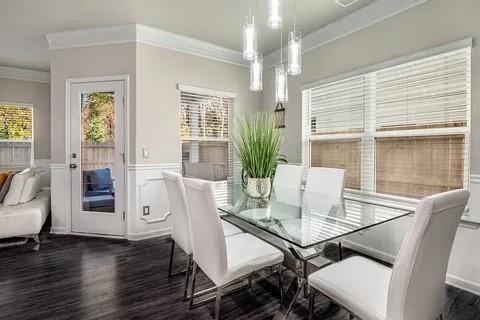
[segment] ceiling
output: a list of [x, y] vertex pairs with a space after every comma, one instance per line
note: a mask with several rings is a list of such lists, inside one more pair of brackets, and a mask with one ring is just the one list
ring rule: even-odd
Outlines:
[[[260, 27], [259, 49], [266, 54], [280, 47], [280, 32], [269, 30], [265, 27], [266, 17], [266, 0], [83, 0], [79, 1], [53, 0], [0, 0], [0, 65], [49, 71], [49, 56], [48, 45], [45, 38], [45, 33], [77, 29], [138, 23], [158, 28], [240, 51], [242, 44], [242, 26], [249, 9], [259, 12], [257, 20]], [[333, 0], [296, 0], [297, 16], [297, 28], [305, 35], [357, 10], [366, 6], [376, 0], [358, 0], [346, 8], [339, 5]], [[293, 0], [284, 0], [284, 42], [288, 31], [292, 29], [293, 21]]]

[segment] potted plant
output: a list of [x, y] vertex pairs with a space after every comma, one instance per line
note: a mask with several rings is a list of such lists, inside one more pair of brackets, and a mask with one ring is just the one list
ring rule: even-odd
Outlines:
[[252, 114], [246, 114], [237, 118], [237, 122], [236, 131], [233, 138], [235, 151], [238, 156], [243, 168], [242, 179], [248, 195], [257, 198], [264, 198], [269, 196], [271, 191], [271, 179], [274, 175], [277, 163], [281, 157], [280, 152], [280, 148], [282, 140], [282, 135], [276, 125], [275, 114], [266, 112], [260, 112]]

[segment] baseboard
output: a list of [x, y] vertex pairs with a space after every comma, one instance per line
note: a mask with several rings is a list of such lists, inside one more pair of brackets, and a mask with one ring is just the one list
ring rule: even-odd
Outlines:
[[67, 232], [66, 228], [62, 227], [51, 227], [50, 229], [50, 233], [53, 234], [67, 234]]
[[451, 274], [447, 274], [446, 278], [446, 282], [447, 284], [460, 289], [471, 293], [480, 296], [480, 284], [456, 276]]
[[[386, 253], [380, 250], [369, 247], [350, 240], [343, 240], [342, 243], [343, 246], [362, 253], [382, 261], [393, 264], [396, 258], [394, 255]], [[480, 296], [480, 283], [478, 283], [447, 273], [446, 278], [446, 284], [471, 293]]]
[[128, 240], [135, 241], [164, 236], [172, 234], [171, 233], [171, 228], [164, 228], [166, 229], [162, 229], [151, 231], [139, 233], [129, 233], [127, 237]]

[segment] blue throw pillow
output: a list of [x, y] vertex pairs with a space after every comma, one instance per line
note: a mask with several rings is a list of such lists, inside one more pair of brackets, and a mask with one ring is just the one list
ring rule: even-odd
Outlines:
[[90, 184], [90, 189], [94, 191], [101, 190], [109, 189], [110, 188], [111, 180], [112, 180], [111, 176], [111, 172], [109, 168], [106, 168], [102, 169], [92, 170], [88, 172], [89, 179], [88, 180]]

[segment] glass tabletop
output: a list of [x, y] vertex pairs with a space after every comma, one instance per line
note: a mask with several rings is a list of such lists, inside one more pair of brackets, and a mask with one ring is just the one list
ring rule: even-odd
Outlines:
[[309, 248], [334, 239], [340, 238], [355, 232], [411, 214], [412, 211], [346, 198], [342, 199], [286, 188], [273, 188], [271, 196], [265, 199], [252, 198], [245, 193], [241, 186], [228, 188], [228, 204], [219, 208], [228, 215], [223, 218], [232, 215], [303, 249]]

